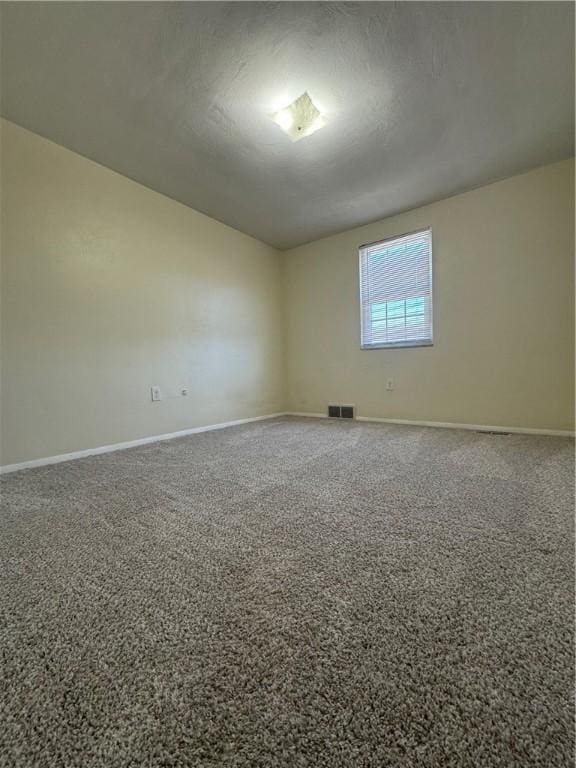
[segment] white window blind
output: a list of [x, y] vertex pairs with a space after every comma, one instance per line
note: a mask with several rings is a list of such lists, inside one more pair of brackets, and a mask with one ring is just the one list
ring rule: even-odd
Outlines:
[[361, 347], [368, 348], [432, 345], [432, 258], [431, 231], [427, 229], [360, 247]]

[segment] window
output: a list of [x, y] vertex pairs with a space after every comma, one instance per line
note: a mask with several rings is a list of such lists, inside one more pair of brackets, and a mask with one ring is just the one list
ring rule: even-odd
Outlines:
[[432, 344], [432, 260], [431, 231], [427, 229], [363, 246], [359, 249], [360, 259], [361, 337], [361, 347], [365, 349], [391, 347], [423, 346]]

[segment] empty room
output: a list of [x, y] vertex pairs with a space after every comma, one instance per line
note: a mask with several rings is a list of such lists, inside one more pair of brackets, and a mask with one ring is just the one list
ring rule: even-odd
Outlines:
[[0, 768], [572, 768], [574, 764], [574, 258], [575, 4], [566, 2], [54, 2], [0, 2]]

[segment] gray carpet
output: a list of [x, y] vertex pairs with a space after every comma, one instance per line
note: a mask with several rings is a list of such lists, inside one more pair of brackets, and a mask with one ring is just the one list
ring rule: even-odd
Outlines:
[[277, 768], [563, 767], [573, 766], [573, 443], [570, 439], [526, 436], [488, 436], [472, 432], [285, 418], [248, 425], [5, 476], [2, 480], [1, 706], [0, 765], [4, 767], [78, 768], [168, 766]]

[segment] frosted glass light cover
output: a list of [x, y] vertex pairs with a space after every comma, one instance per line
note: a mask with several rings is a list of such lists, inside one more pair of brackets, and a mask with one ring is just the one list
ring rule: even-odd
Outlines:
[[272, 120], [286, 133], [293, 142], [298, 141], [305, 137], [310, 135], [325, 125], [326, 121], [311, 99], [307, 92], [306, 92], [297, 99], [286, 107], [271, 115]]

